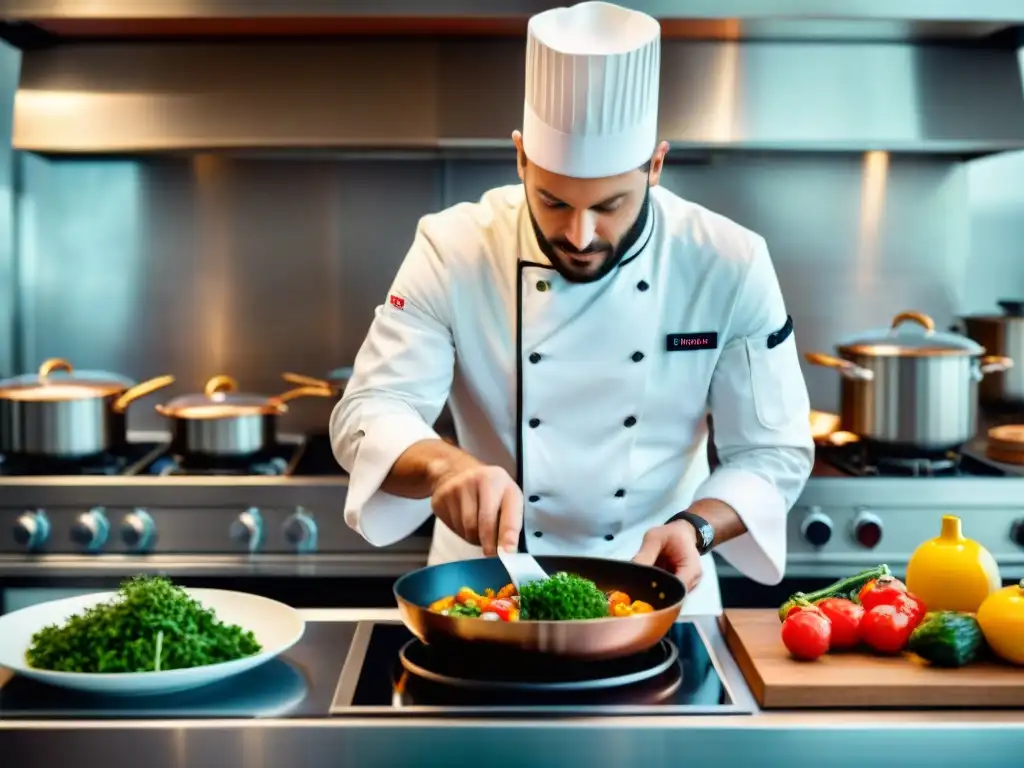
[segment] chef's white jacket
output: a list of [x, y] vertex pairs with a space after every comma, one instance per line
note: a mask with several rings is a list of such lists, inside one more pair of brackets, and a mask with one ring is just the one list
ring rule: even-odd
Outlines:
[[[813, 458], [808, 396], [789, 319], [765, 240], [743, 227], [657, 186], [651, 190], [651, 208], [643, 233], [613, 272], [597, 282], [577, 284], [562, 279], [536, 244], [521, 184], [490, 190], [477, 203], [463, 203], [421, 219], [414, 240], [355, 360], [353, 376], [332, 415], [330, 429], [335, 457], [350, 474], [344, 519], [371, 544], [384, 547], [408, 536], [431, 516], [430, 499], [409, 500], [379, 490], [397, 458], [415, 442], [437, 436], [432, 426], [447, 399], [461, 447], [485, 463], [501, 466], [520, 481], [525, 498], [524, 529], [529, 552], [632, 559], [645, 533], [700, 498], [720, 499], [738, 511], [748, 532], [715, 550], [752, 580], [772, 585], [782, 579], [786, 556], [786, 517], [810, 474]], [[702, 583], [684, 600], [684, 614], [719, 614], [721, 603], [714, 561], [706, 554]], [[429, 563], [483, 556], [436, 520]], [[711, 411], [721, 466], [709, 475], [706, 414]]]

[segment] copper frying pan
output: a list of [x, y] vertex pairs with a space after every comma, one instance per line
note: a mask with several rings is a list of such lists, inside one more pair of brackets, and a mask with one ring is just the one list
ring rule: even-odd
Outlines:
[[636, 599], [650, 603], [655, 610], [647, 614], [577, 621], [529, 621], [503, 622], [461, 617], [451, 617], [429, 611], [428, 606], [436, 600], [455, 593], [464, 586], [481, 593], [488, 588], [497, 590], [509, 582], [507, 573], [498, 558], [482, 558], [430, 566], [404, 575], [395, 582], [394, 591], [402, 620], [412, 633], [428, 644], [450, 646], [454, 652], [492, 648], [496, 659], [515, 651], [593, 660], [617, 658], [648, 650], [659, 642], [680, 615], [686, 587], [675, 576], [660, 569], [625, 561], [584, 557], [537, 556], [537, 560], [548, 574], [565, 571], [593, 580], [603, 591], [621, 590]]

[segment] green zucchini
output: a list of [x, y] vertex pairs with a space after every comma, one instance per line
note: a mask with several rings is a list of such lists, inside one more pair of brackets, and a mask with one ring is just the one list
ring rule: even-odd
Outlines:
[[981, 629], [973, 615], [953, 611], [929, 612], [913, 631], [909, 639], [907, 648], [931, 664], [944, 667], [961, 667], [976, 659], [984, 644], [984, 639]]
[[780, 621], [784, 622], [790, 611], [796, 606], [804, 601], [815, 603], [827, 598], [843, 598], [859, 602], [857, 596], [861, 588], [871, 580], [891, 575], [888, 565], [883, 564], [834, 583], [822, 589], [809, 593], [795, 593], [780, 607], [779, 612]]

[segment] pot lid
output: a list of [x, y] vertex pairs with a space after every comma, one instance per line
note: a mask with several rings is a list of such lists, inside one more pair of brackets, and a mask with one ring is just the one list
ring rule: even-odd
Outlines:
[[996, 302], [1002, 311], [1001, 313], [984, 313], [965, 315], [961, 316], [966, 320], [994, 321], [997, 322], [1009, 319], [1017, 320], [1024, 319], [1024, 299], [1001, 299]]
[[165, 405], [158, 406], [158, 410], [165, 415], [189, 419], [216, 419], [250, 415], [281, 413], [287, 409], [286, 405], [275, 397], [239, 392], [236, 380], [227, 375], [217, 375], [208, 380], [202, 393], [188, 394], [175, 398]]
[[1002, 299], [997, 302], [1006, 317], [1024, 317], [1024, 299]]
[[61, 401], [87, 399], [121, 393], [134, 385], [133, 381], [126, 377], [108, 372], [75, 370], [68, 361], [56, 357], [43, 362], [36, 373], [23, 374], [0, 381], [0, 398], [23, 401]]
[[333, 384], [346, 384], [352, 378], [354, 370], [352, 366], [346, 366], [331, 370], [327, 375], [327, 380]]
[[919, 356], [969, 356], [985, 354], [984, 348], [968, 337], [956, 333], [936, 331], [934, 321], [929, 315], [907, 310], [895, 316], [888, 328], [873, 330], [858, 335], [837, 346], [840, 352], [880, 357]]

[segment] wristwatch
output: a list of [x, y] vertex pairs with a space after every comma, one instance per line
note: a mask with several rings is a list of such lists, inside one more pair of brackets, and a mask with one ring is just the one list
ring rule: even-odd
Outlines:
[[697, 515], [687, 511], [677, 513], [666, 522], [669, 524], [678, 521], [685, 521], [693, 525], [697, 532], [697, 546], [699, 554], [703, 555], [710, 551], [714, 545], [715, 535], [714, 527], [705, 519]]

